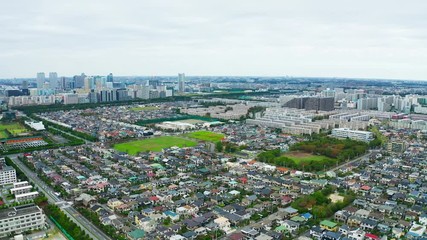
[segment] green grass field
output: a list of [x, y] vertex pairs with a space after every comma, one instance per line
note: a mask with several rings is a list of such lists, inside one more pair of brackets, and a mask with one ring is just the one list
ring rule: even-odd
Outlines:
[[158, 108], [160, 107], [151, 106], [147, 106], [145, 107], [133, 107], [129, 109], [132, 111], [152, 111], [160, 109]]
[[314, 161], [333, 160], [330, 158], [325, 156], [309, 154], [310, 153], [294, 152], [290, 152], [286, 154], [283, 155], [286, 157], [292, 160], [297, 164], [301, 164], [301, 163]]
[[136, 155], [140, 152], [153, 151], [158, 152], [165, 148], [169, 148], [174, 146], [181, 147], [192, 147], [197, 145], [197, 142], [178, 137], [170, 136], [161, 136], [163, 137], [158, 137], [141, 140], [133, 141], [114, 145], [114, 148], [119, 151], [127, 153], [131, 155]]
[[192, 132], [185, 135], [189, 137], [190, 138], [192, 138], [204, 141], [217, 142], [223, 139], [225, 136], [224, 134], [207, 131], [195, 131], [197, 132]]
[[5, 130], [1, 130], [0, 133], [0, 139], [8, 138], [9, 137]]
[[6, 138], [8, 137], [5, 131], [6, 130], [8, 130], [11, 134], [15, 136], [22, 133], [27, 133], [28, 131], [25, 127], [18, 123], [1, 123], [0, 126], [0, 138]]

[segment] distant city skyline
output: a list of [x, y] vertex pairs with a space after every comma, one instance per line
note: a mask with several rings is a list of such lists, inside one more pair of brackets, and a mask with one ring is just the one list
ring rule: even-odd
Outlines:
[[111, 72], [116, 76], [174, 76], [181, 71], [190, 76], [294, 76], [427, 80], [427, 40], [426, 17], [427, 2], [418, 0], [405, 4], [400, 1], [359, 1], [352, 4], [337, 0], [315, 1], [222, 1], [128, 1], [124, 4], [116, 1], [75, 1], [64, 3], [50, 0], [36, 1], [6, 1], [0, 10], [0, 78], [34, 78], [37, 72], [57, 72], [59, 76], [74, 76], [83, 72], [107, 76]]

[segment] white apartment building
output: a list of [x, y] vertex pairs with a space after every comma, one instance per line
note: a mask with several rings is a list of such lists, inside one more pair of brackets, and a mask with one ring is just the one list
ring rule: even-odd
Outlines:
[[33, 204], [23, 205], [11, 208], [0, 210], [0, 237], [7, 237], [8, 235], [12, 235], [22, 233], [26, 231], [31, 230], [41, 229], [45, 227], [46, 223], [46, 219], [42, 209], [37, 206]]
[[32, 192], [29, 192], [15, 195], [15, 201], [18, 202], [23, 202], [37, 198], [39, 195], [40, 194], [36, 191]]
[[68, 105], [66, 104], [78, 104], [79, 102], [79, 96], [78, 94], [74, 94], [68, 93], [63, 95], [64, 103], [64, 104]]
[[0, 164], [0, 185], [3, 185], [15, 183], [17, 180], [16, 176], [16, 172], [14, 168], [10, 166], [6, 166], [5, 164]]
[[17, 188], [27, 186], [29, 185], [28, 181], [19, 181], [21, 182], [17, 182], [13, 183], [13, 188]]
[[338, 138], [349, 138], [355, 140], [367, 142], [371, 141], [373, 138], [373, 132], [363, 131], [352, 130], [348, 128], [336, 128], [332, 130], [332, 134], [330, 136]]
[[26, 185], [28, 186], [23, 186], [10, 189], [11, 194], [17, 195], [30, 192], [32, 190], [32, 186], [30, 185]]
[[392, 127], [399, 129], [410, 129], [423, 130], [427, 130], [427, 121], [421, 120], [402, 119], [395, 121], [390, 121], [389, 125]]

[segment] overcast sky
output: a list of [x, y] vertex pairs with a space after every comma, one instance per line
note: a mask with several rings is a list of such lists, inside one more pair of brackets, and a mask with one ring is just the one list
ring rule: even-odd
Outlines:
[[213, 0], [155, 0], [151, 1], [141, 0], [74, 0], [70, 1], [50, 0], [17, 0], [2, 2], [0, 9], [0, 78], [21, 77], [35, 77], [36, 73], [55, 71], [61, 76], [70, 76], [84, 72], [89, 75], [105, 75], [111, 72], [115, 75], [127, 76], [134, 75], [154, 76], [175, 75], [179, 72], [184, 72], [188, 75], [216, 75], [305, 76], [383, 78], [410, 79], [427, 79], [427, 0], [398, 1], [394, 0], [311, 0], [275, 0]]

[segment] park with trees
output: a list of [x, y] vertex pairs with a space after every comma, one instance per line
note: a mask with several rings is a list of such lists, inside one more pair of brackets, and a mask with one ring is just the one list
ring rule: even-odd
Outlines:
[[329, 137], [323, 134], [312, 135], [310, 140], [300, 142], [295, 144], [290, 147], [289, 152], [284, 153], [279, 149], [264, 151], [257, 156], [257, 160], [263, 162], [278, 166], [282, 166], [294, 169], [306, 171], [318, 171], [325, 170], [338, 164], [355, 158], [364, 154], [369, 149], [369, 144], [362, 142], [349, 139], [338, 139]]

